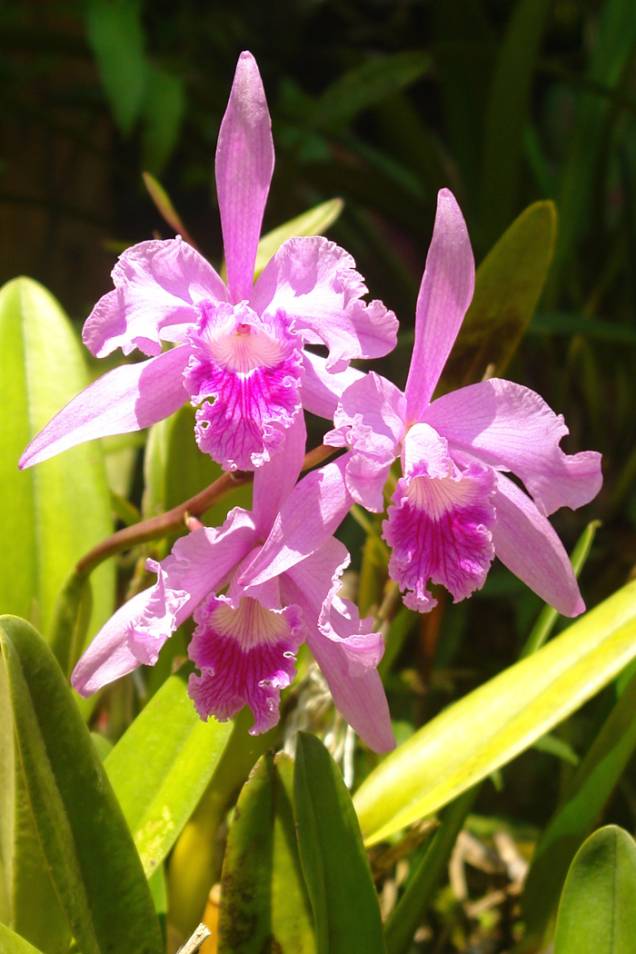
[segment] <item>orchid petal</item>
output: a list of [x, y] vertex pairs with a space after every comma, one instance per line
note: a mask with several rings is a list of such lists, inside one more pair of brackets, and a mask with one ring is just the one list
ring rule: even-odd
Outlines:
[[76, 445], [97, 438], [141, 430], [169, 416], [187, 401], [188, 396], [183, 386], [182, 375], [190, 354], [189, 348], [181, 346], [170, 350], [146, 361], [120, 366], [100, 377], [69, 402], [36, 436], [27, 447], [20, 461], [20, 468], [32, 466]]
[[223, 282], [210, 264], [186, 242], [178, 237], [174, 239], [146, 241], [133, 246], [122, 253], [112, 272], [115, 289], [102, 297], [86, 320], [82, 334], [84, 344], [97, 357], [107, 356], [119, 346], [127, 356], [136, 348], [149, 356], [161, 353], [161, 340], [174, 342], [181, 341], [187, 328], [199, 317], [195, 305], [202, 300], [225, 300], [228, 296]]
[[301, 396], [304, 408], [311, 413], [329, 420], [333, 418], [340, 397], [349, 386], [364, 377], [364, 373], [350, 366], [345, 371], [333, 372], [327, 371], [326, 359], [312, 353], [304, 351], [304, 373]]
[[505, 566], [543, 599], [565, 616], [571, 617], [579, 615], [586, 609], [569, 558], [558, 536], [545, 516], [540, 513], [530, 498], [510, 480], [502, 474], [497, 474], [497, 483], [494, 499], [496, 511], [496, 521], [492, 531], [496, 555]]
[[323, 344], [328, 348], [327, 370], [343, 371], [351, 359], [380, 357], [392, 350], [396, 344], [398, 323], [395, 314], [378, 301], [367, 303], [361, 300], [367, 289], [352, 257], [336, 244], [320, 236], [291, 238], [282, 245], [263, 271], [255, 286], [250, 304], [260, 313], [281, 311], [295, 320], [295, 327], [308, 343]]
[[406, 387], [407, 411], [409, 420], [414, 421], [420, 418], [435, 389], [473, 295], [474, 285], [474, 261], [466, 225], [456, 200], [448, 189], [442, 189], [438, 194], [437, 210], [434, 227], [416, 307], [415, 340]]
[[315, 552], [332, 535], [344, 518], [351, 504], [351, 498], [345, 486], [343, 460], [330, 463], [310, 473], [300, 481], [282, 505], [269, 535], [257, 557], [241, 574], [239, 584], [247, 589], [281, 574]]
[[258, 67], [250, 52], [242, 52], [239, 58], [227, 107], [221, 125], [217, 145], [215, 165], [216, 184], [224, 243], [229, 288], [233, 302], [249, 298], [252, 287], [255, 260], [264, 211], [274, 167], [274, 152], [269, 111]]
[[490, 465], [510, 470], [522, 480], [541, 511], [548, 515], [563, 506], [575, 509], [591, 501], [600, 490], [602, 479], [600, 454], [590, 451], [568, 456], [558, 445], [569, 432], [561, 415], [556, 415], [537, 393], [512, 382], [500, 379], [492, 379], [451, 392], [436, 400], [424, 413], [424, 419], [449, 439], [452, 445], [467, 451]]
[[268, 534], [281, 506], [292, 490], [301, 471], [306, 449], [306, 428], [303, 414], [299, 413], [287, 431], [282, 448], [272, 456], [269, 462], [255, 472], [253, 486], [253, 499], [252, 510], [258, 531], [264, 535]]

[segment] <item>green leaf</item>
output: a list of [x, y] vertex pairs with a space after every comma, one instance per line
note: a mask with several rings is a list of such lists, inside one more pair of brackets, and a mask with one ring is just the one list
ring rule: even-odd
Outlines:
[[184, 85], [182, 79], [159, 67], [150, 64], [143, 108], [143, 128], [142, 137], [143, 159], [145, 167], [157, 172], [161, 171], [170, 157], [177, 143], [185, 106]]
[[148, 66], [144, 51], [144, 37], [141, 16], [141, 0], [87, 0], [85, 8], [87, 38], [96, 60], [99, 72], [114, 118], [122, 133], [126, 134], [130, 132], [141, 110], [147, 81]]
[[171, 226], [175, 232], [185, 236], [187, 233], [185, 226], [179, 214], [173, 204], [168, 194], [157, 178], [147, 171], [142, 172], [143, 181], [147, 191], [161, 216], [167, 224]]
[[301, 863], [312, 906], [319, 954], [381, 954], [385, 951], [378, 903], [352, 802], [339, 770], [320, 741], [312, 736], [300, 732], [298, 739], [294, 783], [296, 820]]
[[275, 951], [281, 954], [314, 954], [316, 946], [313, 930], [310, 905], [300, 867], [292, 807], [293, 763], [288, 756], [281, 754], [274, 759], [272, 755], [262, 756], [240, 794], [229, 833], [223, 866], [218, 954], [259, 954], [263, 951]]
[[282, 244], [290, 238], [297, 236], [323, 235], [328, 229], [339, 218], [344, 206], [343, 200], [335, 198], [319, 204], [267, 233], [259, 241], [255, 266], [255, 275], [257, 277]]
[[[19, 473], [17, 460], [31, 438], [48, 422], [52, 415], [88, 383], [82, 352], [69, 322], [54, 298], [40, 285], [29, 278], [17, 278], [0, 289], [0, 379], [4, 388], [0, 422], [3, 444], [0, 460], [0, 480], [5, 498], [12, 503], [3, 513], [3, 535], [12, 545], [3, 547], [0, 556], [0, 608], [30, 620], [47, 636], [50, 632], [58, 595], [80, 556], [113, 531], [102, 450], [96, 441], [70, 450], [58, 457]], [[114, 568], [104, 564], [92, 578], [94, 602], [90, 629], [96, 632], [112, 613], [114, 592]]]
[[481, 263], [477, 271], [474, 297], [443, 375], [443, 391], [480, 380], [487, 368], [492, 367], [493, 373], [499, 375], [504, 371], [516, 350], [531, 319], [546, 279], [552, 258], [557, 229], [557, 216], [554, 204], [548, 200], [531, 204], [510, 226]]
[[629, 584], [580, 619], [536, 653], [520, 661], [443, 711], [381, 762], [362, 784], [354, 800], [363, 833], [368, 844], [379, 841], [418, 819], [432, 813], [511, 760], [560, 723], [614, 677], [636, 656], [636, 582]]
[[517, 196], [520, 177], [524, 129], [527, 123], [531, 86], [541, 40], [551, 5], [550, 0], [519, 0], [514, 9], [500, 46], [493, 75], [485, 122], [484, 145], [480, 194], [481, 204], [481, 230], [486, 241], [492, 242], [506, 226], [517, 209]]
[[525, 885], [522, 903], [528, 931], [532, 936], [539, 936], [545, 928], [554, 909], [568, 866], [582, 841], [591, 830], [624, 771], [636, 747], [636, 675], [633, 675], [570, 781], [558, 809], [539, 838]]
[[22, 937], [14, 932], [4, 924], [0, 923], [0, 954], [42, 954], [39, 950]]
[[88, 631], [93, 603], [90, 577], [73, 572], [64, 586], [58, 599], [51, 629], [50, 646], [67, 678], [71, 673], [82, 652]]
[[105, 768], [114, 789], [135, 842], [146, 875], [150, 876], [165, 858], [200, 799], [222, 754], [232, 729], [232, 723], [202, 722], [188, 694], [185, 675], [177, 674], [166, 680], [105, 759]]
[[[29, 811], [56, 893], [83, 954], [133, 950], [143, 954], [160, 954], [163, 946], [148, 887], [128, 829], [90, 737], [55, 658], [35, 630], [25, 621], [6, 616], [0, 618], [0, 645], [12, 718], [2, 725], [2, 748], [14, 745], [14, 763], [23, 780], [23, 791], [14, 786], [13, 805], [7, 806], [16, 819]], [[26, 797], [26, 803], [15, 804], [15, 791]]]
[[636, 937], [636, 846], [632, 837], [620, 827], [610, 825], [600, 829], [588, 838], [577, 854], [568, 873], [559, 907], [554, 944], [554, 954], [582, 954], [587, 951], [599, 954], [632, 954]]

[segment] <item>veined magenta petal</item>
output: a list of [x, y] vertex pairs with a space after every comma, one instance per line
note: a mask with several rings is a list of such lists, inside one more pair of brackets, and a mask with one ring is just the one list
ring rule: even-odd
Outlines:
[[72, 685], [80, 695], [87, 697], [106, 685], [136, 669], [142, 663], [131, 650], [128, 643], [128, 627], [135, 619], [142, 616], [152, 597], [154, 587], [150, 587], [137, 595], [122, 606], [105, 624], [75, 666], [71, 678]]
[[291, 238], [282, 245], [266, 266], [255, 285], [250, 304], [261, 314], [281, 311], [294, 320], [296, 329], [308, 343], [323, 344], [328, 348], [327, 370], [343, 371], [351, 359], [380, 357], [391, 351], [396, 345], [398, 323], [394, 314], [378, 301], [367, 303], [361, 300], [368, 290], [361, 275], [356, 271], [354, 259], [339, 246], [320, 236]]
[[182, 376], [190, 354], [189, 347], [179, 346], [141, 363], [120, 366], [100, 377], [69, 402], [36, 436], [27, 447], [20, 461], [20, 468], [32, 466], [76, 445], [97, 438], [141, 430], [169, 416], [186, 402], [188, 397], [183, 385]]
[[274, 152], [269, 111], [258, 67], [254, 58], [249, 52], [242, 52], [239, 58], [227, 107], [220, 129], [216, 152], [215, 173], [230, 293], [234, 302], [249, 298], [252, 287], [255, 260], [265, 206], [274, 168]]
[[497, 474], [497, 486], [494, 498], [497, 517], [492, 533], [497, 557], [532, 590], [564, 616], [572, 617], [584, 612], [585, 606], [569, 558], [558, 536], [545, 516], [540, 513], [530, 498], [510, 480], [502, 474]]
[[259, 554], [249, 566], [242, 571], [239, 582], [246, 590], [281, 574], [313, 553], [330, 538], [344, 518], [352, 502], [346, 487], [342, 460], [336, 460], [310, 473], [299, 482], [283, 504], [274, 522], [272, 529]]
[[587, 503], [596, 496], [602, 486], [601, 455], [591, 451], [568, 455], [560, 447], [560, 442], [569, 432], [562, 415], [557, 415], [535, 391], [503, 379], [491, 379], [450, 393], [439, 398], [424, 412], [423, 419], [448, 438], [452, 445], [465, 450], [486, 463], [512, 471], [522, 480], [541, 511], [548, 515], [563, 506], [575, 509]]
[[306, 428], [303, 414], [299, 413], [286, 432], [282, 446], [263, 467], [256, 470], [253, 483], [253, 499], [252, 510], [257, 529], [260, 534], [267, 536], [282, 505], [291, 492], [301, 471], [306, 449]]
[[304, 408], [311, 413], [329, 420], [333, 418], [339, 399], [347, 387], [364, 377], [364, 373], [350, 366], [345, 371], [333, 372], [327, 371], [326, 359], [305, 350], [304, 355], [304, 374], [302, 387], [301, 398]]
[[222, 281], [212, 266], [194, 249], [179, 237], [174, 239], [144, 241], [122, 252], [112, 272], [115, 289], [102, 297], [86, 320], [82, 334], [83, 342], [96, 357], [103, 357], [119, 347], [128, 355], [136, 348], [148, 355], [158, 355], [161, 351], [161, 340], [177, 342], [182, 340], [186, 329], [199, 317], [195, 305], [202, 300], [226, 300], [227, 292]]
[[437, 210], [434, 227], [416, 307], [415, 340], [406, 387], [407, 413], [409, 421], [419, 420], [435, 389], [473, 295], [474, 285], [474, 261], [466, 225], [456, 200], [448, 189], [442, 189], [438, 194]]

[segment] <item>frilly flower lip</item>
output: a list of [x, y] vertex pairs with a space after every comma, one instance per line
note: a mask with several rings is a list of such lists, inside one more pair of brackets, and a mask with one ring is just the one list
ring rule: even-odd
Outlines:
[[[267, 101], [256, 62], [249, 52], [241, 53], [217, 143], [215, 173], [227, 272], [227, 284], [200, 254], [180, 238], [141, 242], [122, 253], [112, 272], [114, 288], [100, 299], [84, 324], [83, 341], [92, 353], [100, 358], [120, 348], [126, 356], [139, 349], [148, 360], [116, 368], [98, 379], [64, 407], [31, 442], [19, 462], [25, 468], [84, 441], [145, 428], [173, 413], [195, 395], [206, 400], [197, 413], [196, 435], [199, 447], [227, 468], [255, 469], [267, 462], [301, 407], [330, 418], [345, 387], [362, 376], [348, 365], [352, 359], [383, 356], [396, 345], [396, 316], [379, 301], [364, 302], [367, 288], [349, 253], [320, 236], [293, 238], [282, 244], [254, 284], [254, 269], [263, 216], [274, 168], [274, 149]], [[326, 346], [326, 358], [305, 350], [306, 343]]]
[[[492, 379], [432, 398], [472, 297], [474, 285], [474, 261], [465, 222], [453, 195], [444, 188], [439, 194], [434, 230], [417, 302], [414, 346], [405, 391], [373, 372], [344, 390], [325, 443], [349, 449], [343, 463], [347, 490], [358, 503], [377, 513], [384, 509], [383, 489], [393, 462], [401, 456], [403, 475], [396, 488], [383, 533], [393, 549], [389, 572], [407, 593], [406, 603], [423, 612], [435, 605], [427, 586], [430, 580], [444, 584], [457, 600], [482, 586], [494, 554], [532, 589], [565, 616], [576, 616], [585, 608], [567, 553], [546, 517], [561, 507], [577, 508], [591, 501], [601, 489], [601, 455], [590, 451], [569, 455], [559, 445], [568, 432], [562, 416], [555, 414], [538, 394], [510, 381]], [[509, 471], [523, 483], [525, 491], [505, 475]]]

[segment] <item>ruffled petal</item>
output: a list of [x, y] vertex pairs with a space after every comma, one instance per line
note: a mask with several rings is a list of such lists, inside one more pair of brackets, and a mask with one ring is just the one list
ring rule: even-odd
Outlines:
[[255, 260], [264, 211], [274, 166], [274, 149], [268, 107], [258, 67], [252, 55], [245, 51], [239, 57], [228, 103], [221, 125], [217, 145], [215, 165], [216, 184], [222, 228], [230, 293], [234, 302], [249, 298], [252, 287]]
[[85, 322], [82, 334], [83, 342], [96, 357], [104, 357], [119, 347], [127, 355], [137, 348], [147, 355], [160, 354], [161, 340], [175, 342], [182, 341], [186, 329], [198, 318], [197, 303], [204, 300], [225, 300], [228, 294], [222, 281], [211, 265], [179, 236], [174, 239], [146, 241], [133, 246], [122, 253], [112, 272], [115, 289], [101, 298]]
[[251, 469], [264, 465], [282, 445], [286, 431], [301, 412], [300, 389], [303, 366], [300, 342], [283, 315], [260, 318], [243, 302], [235, 306], [225, 303], [204, 307], [202, 317], [187, 336], [193, 352], [183, 380], [194, 405], [212, 396], [214, 403], [205, 402], [197, 409], [195, 430], [198, 446], [228, 470]]
[[437, 605], [428, 588], [429, 581], [444, 585], [456, 602], [467, 597], [483, 585], [494, 556], [492, 530], [495, 520], [493, 501], [495, 475], [491, 468], [475, 463], [460, 469], [449, 456], [447, 443], [427, 425], [419, 424], [410, 429], [405, 442], [405, 477], [399, 480], [383, 529], [384, 540], [393, 548], [388, 568], [391, 576], [408, 593], [403, 602], [412, 609], [424, 613]]
[[343, 371], [336, 372], [328, 371], [326, 359], [305, 350], [304, 355], [304, 373], [301, 396], [303, 406], [307, 411], [328, 420], [332, 420], [340, 398], [347, 387], [360, 380], [364, 377], [364, 373], [351, 367]]
[[354, 500], [369, 510], [380, 512], [384, 509], [383, 490], [391, 465], [399, 454], [400, 445], [405, 429], [405, 399], [401, 391], [384, 377], [371, 372], [356, 382], [343, 393], [334, 416], [335, 428], [324, 436], [324, 443], [331, 446], [351, 448], [351, 454], [347, 455], [346, 472], [347, 487]]
[[398, 323], [395, 314], [378, 301], [366, 303], [361, 300], [367, 289], [352, 257], [337, 245], [320, 236], [292, 238], [283, 244], [264, 269], [256, 284], [250, 303], [259, 313], [282, 311], [295, 321], [295, 326], [308, 343], [323, 344], [328, 348], [327, 370], [343, 371], [351, 359], [380, 357], [391, 351], [396, 345]]
[[211, 596], [195, 613], [197, 626], [189, 647], [189, 655], [201, 672], [190, 676], [188, 687], [200, 717], [205, 720], [211, 715], [221, 722], [229, 719], [247, 704], [251, 709], [255, 718], [249, 734], [260, 734], [273, 727], [279, 720], [280, 691], [290, 684], [295, 674], [295, 654], [304, 632], [301, 611], [296, 605], [277, 610], [265, 608], [256, 599], [244, 598], [235, 605], [226, 597]]
[[76, 445], [98, 438], [141, 430], [169, 416], [187, 401], [188, 395], [184, 388], [182, 375], [190, 354], [188, 347], [180, 346], [140, 363], [120, 366], [100, 377], [69, 402], [36, 436], [27, 447], [20, 461], [20, 468], [32, 466]]
[[573, 617], [583, 612], [585, 607], [569, 558], [558, 536], [545, 516], [540, 513], [530, 498], [510, 480], [502, 474], [497, 474], [497, 485], [494, 500], [497, 516], [493, 534], [496, 555], [506, 567], [542, 598], [564, 616]]
[[560, 442], [569, 432], [562, 415], [557, 415], [536, 392], [506, 380], [492, 379], [450, 393], [439, 398], [424, 412], [423, 419], [448, 438], [452, 445], [465, 450], [492, 466], [510, 470], [522, 480], [541, 511], [548, 515], [563, 506], [575, 509], [587, 503], [596, 496], [602, 486], [601, 455], [591, 451], [568, 455], [560, 447]]
[[473, 295], [474, 285], [474, 261], [466, 225], [456, 200], [448, 189], [442, 189], [438, 194], [437, 210], [432, 238], [416, 306], [415, 340], [405, 392], [407, 401], [408, 417], [411, 422], [419, 420], [435, 389]]

